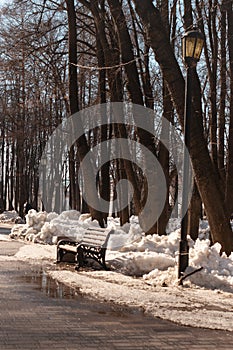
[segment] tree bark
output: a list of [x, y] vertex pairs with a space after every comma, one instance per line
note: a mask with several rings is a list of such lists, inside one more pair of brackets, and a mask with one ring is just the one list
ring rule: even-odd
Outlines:
[[[222, 246], [222, 250], [229, 254], [233, 249], [233, 236], [230, 223], [227, 217], [222, 193], [218, 175], [212, 164], [209, 154], [206, 142], [203, 135], [202, 115], [201, 111], [200, 90], [200, 86], [197, 74], [194, 83], [194, 90], [198, 94], [194, 96], [193, 107], [193, 126], [191, 132], [190, 148], [189, 150], [196, 181], [202, 200], [204, 204], [210, 227], [213, 242], [219, 242]], [[140, 17], [149, 36], [151, 45], [153, 49], [156, 59], [160, 65], [162, 71], [173, 99], [174, 105], [178, 114], [180, 124], [184, 130], [184, 80], [179, 66], [171, 46], [167, 39], [159, 11], [154, 6], [150, 0], [146, 0], [142, 2], [139, 0], [134, 0], [137, 12]]]
[[232, 35], [233, 31], [233, 16], [232, 3], [227, 2], [227, 11], [228, 33], [229, 56], [230, 62], [230, 117], [229, 128], [228, 151], [227, 165], [226, 176], [226, 184], [225, 201], [227, 209], [227, 213], [229, 218], [233, 213], [233, 39]]
[[[106, 107], [105, 103], [107, 102], [106, 93], [106, 70], [104, 69], [105, 63], [104, 51], [100, 40], [98, 35], [96, 35], [96, 53], [98, 64], [99, 69], [100, 67], [99, 74], [98, 93], [99, 97], [99, 101], [101, 105], [101, 127], [100, 129], [101, 147], [100, 159], [102, 154], [108, 154], [110, 150], [108, 149], [107, 144], [104, 144], [104, 141], [108, 140], [109, 136], [109, 126], [108, 124]], [[110, 204], [110, 194], [111, 190], [110, 185], [110, 162], [106, 162], [102, 167], [100, 173], [99, 189], [100, 193], [100, 197], [109, 202]], [[106, 223], [107, 222], [108, 212], [103, 213], [103, 217]], [[101, 5], [103, 9], [103, 1]], [[101, 158], [100, 161], [101, 163]]]
[[[71, 114], [75, 113], [79, 110], [78, 101], [78, 94], [77, 71], [77, 40], [76, 19], [76, 15], [74, 3], [74, 0], [66, 0], [68, 18], [69, 34], [68, 43], [69, 41], [69, 88], [70, 110]], [[100, 226], [104, 226], [103, 216], [101, 212], [95, 209], [98, 205], [99, 200], [97, 196], [97, 192], [95, 184], [89, 181], [90, 172], [93, 172], [93, 165], [89, 162], [84, 170], [84, 174], [85, 188], [88, 193], [88, 196], [91, 202], [94, 207], [88, 204], [93, 221], [95, 219], [99, 222]], [[89, 151], [89, 149], [85, 135], [81, 125], [79, 125], [80, 129], [80, 135], [83, 135], [76, 141], [79, 158], [81, 162], [85, 156]]]
[[[161, 165], [166, 179], [167, 191], [166, 198], [163, 210], [158, 220], [157, 225], [157, 233], [160, 235], [166, 234], [166, 229], [169, 219], [169, 159], [169, 152], [168, 148], [164, 146], [164, 145], [160, 140], [159, 145], [158, 159]], [[169, 145], [170, 131], [166, 126], [168, 124], [164, 124], [164, 118], [171, 123], [173, 119], [173, 107], [170, 94], [166, 83], [163, 78], [163, 116], [161, 126], [161, 130], [160, 139], [165, 140], [167, 145]], [[161, 10], [161, 16], [168, 35], [169, 37], [169, 18], [168, 1], [163, 1], [160, 6]]]
[[[127, 78], [127, 87], [131, 101], [134, 105], [144, 105], [143, 96], [136, 63], [134, 55], [132, 42], [129, 33], [125, 17], [121, 4], [118, 0], [108, 0], [109, 7], [117, 28], [119, 39], [122, 60]], [[144, 122], [147, 126], [147, 130], [152, 130], [152, 133], [148, 133], [144, 128], [137, 128], [137, 133], [139, 140], [150, 152], [156, 156], [156, 150], [153, 133], [154, 125], [149, 125], [147, 117], [144, 117]], [[156, 214], [154, 214], [160, 206], [160, 198], [153, 199], [153, 204], [148, 211], [143, 219], [139, 215], [139, 221], [142, 229], [146, 231], [146, 234], [153, 234], [157, 232], [157, 219], [155, 219], [153, 225], [149, 228], [146, 224], [147, 218], [151, 218]], [[156, 176], [153, 165], [148, 161], [145, 152], [144, 155], [144, 163], [147, 170], [147, 174], [154, 174], [155, 180]], [[147, 189], [146, 185], [145, 183], [143, 189], [146, 194], [148, 190], [155, 193], [158, 192], [156, 180], [154, 181], [152, 187], [154, 188]], [[137, 114], [136, 108], [133, 108], [133, 115], [136, 125], [140, 123], [142, 116]], [[143, 208], [143, 202], [139, 205]]]
[[[204, 51], [206, 62], [210, 87], [210, 100], [211, 112], [209, 116], [210, 143], [211, 157], [212, 161], [216, 168], [216, 171], [218, 171], [218, 162], [217, 155], [218, 157], [217, 148], [217, 74], [218, 52], [218, 45], [216, 23], [216, 0], [213, 5], [209, 7], [209, 13], [207, 17], [207, 24], [209, 31], [209, 48], [205, 40]], [[204, 23], [200, 3], [196, 1], [198, 14], [200, 17], [200, 26], [204, 35]]]
[[222, 3], [221, 10], [221, 23], [220, 21], [221, 28], [221, 32], [220, 45], [221, 49], [220, 52], [221, 56], [220, 67], [220, 99], [219, 118], [219, 122], [218, 127], [219, 131], [218, 144], [218, 166], [220, 175], [224, 184], [225, 184], [225, 159], [224, 161], [225, 155], [225, 150], [224, 152], [225, 144], [225, 124], [226, 120], [225, 116], [226, 102], [227, 89], [226, 78], [227, 67], [226, 66], [226, 7]]
[[188, 211], [189, 211], [188, 216], [188, 230], [187, 234], [195, 241], [198, 237], [200, 220], [202, 211], [202, 204], [198, 189], [196, 183], [194, 183], [194, 185], [191, 199], [190, 204]]
[[[113, 68], [107, 70], [107, 74], [110, 91], [110, 98], [111, 102], [123, 102], [123, 92], [122, 73], [120, 69], [115, 67], [120, 64], [119, 50], [115, 47], [111, 48], [107, 40], [105, 28], [103, 20], [103, 11], [100, 15], [99, 9], [95, 1], [93, 1], [89, 4], [82, 0], [82, 2], [88, 6], [92, 12], [95, 20], [96, 30], [103, 49], [105, 62], [106, 66], [109, 67], [113, 66]], [[137, 215], [141, 209], [140, 194], [138, 186], [137, 179], [132, 166], [131, 162], [124, 158], [124, 165], [127, 178], [131, 183], [134, 189], [134, 193], [133, 198]], [[122, 124], [117, 124], [117, 132], [119, 132], [119, 137], [128, 139], [128, 134], [126, 128], [126, 126]], [[120, 220], [123, 224], [125, 220], [129, 221], [129, 215], [126, 215], [126, 208], [123, 213], [124, 219]], [[130, 149], [124, 150], [130, 154]]]

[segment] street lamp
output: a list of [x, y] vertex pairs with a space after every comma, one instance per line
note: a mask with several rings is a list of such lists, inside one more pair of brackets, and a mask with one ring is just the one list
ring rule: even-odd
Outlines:
[[182, 276], [185, 270], [188, 266], [189, 254], [189, 249], [187, 240], [188, 218], [188, 214], [187, 210], [189, 197], [188, 199], [189, 175], [189, 158], [191, 121], [192, 115], [192, 78], [196, 65], [200, 58], [204, 42], [204, 36], [198, 29], [194, 28], [191, 30], [186, 32], [182, 38], [182, 54], [186, 67], [185, 97], [184, 122], [184, 131], [183, 174], [182, 200], [181, 215], [182, 218], [181, 223], [181, 233], [179, 249], [178, 274], [178, 279]]

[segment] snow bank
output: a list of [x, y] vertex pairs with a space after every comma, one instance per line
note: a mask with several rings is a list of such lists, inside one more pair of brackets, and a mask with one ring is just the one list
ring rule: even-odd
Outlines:
[[83, 230], [83, 226], [87, 225], [87, 223], [83, 223], [80, 219], [80, 213], [74, 210], [70, 211], [64, 212], [59, 215], [53, 212], [52, 213], [42, 212], [37, 212], [31, 208], [26, 216], [26, 224], [24, 225], [18, 224], [13, 227], [10, 236], [12, 238], [19, 238], [36, 243], [54, 244], [57, 243], [57, 239], [62, 236], [71, 237], [78, 240], [81, 236], [81, 231]]
[[[126, 275], [135, 276], [141, 276], [145, 282], [151, 285], [177, 285], [177, 277], [178, 250], [180, 237], [180, 220], [176, 219], [170, 220], [168, 228], [169, 234], [165, 236], [153, 235], [145, 235], [141, 230], [137, 217], [133, 216], [128, 224], [120, 228], [119, 219], [108, 218], [108, 227], [114, 230], [109, 241], [107, 253], [107, 259], [112, 268]], [[195, 243], [188, 237], [190, 250], [189, 259], [189, 266], [186, 272], [188, 273], [202, 266], [203, 270], [195, 274], [186, 279], [186, 284], [190, 286], [197, 286], [206, 288], [233, 292], [233, 254], [229, 257], [219, 254], [221, 247], [218, 243], [210, 247], [210, 243], [208, 239], [209, 229], [207, 221], [203, 221], [200, 225], [200, 237]], [[64, 212], [59, 215], [55, 213], [37, 212], [34, 210], [30, 210], [27, 216], [25, 225], [14, 225], [10, 238], [21, 238], [34, 243], [52, 244], [56, 244], [59, 237], [65, 236], [80, 240], [86, 228], [91, 226], [98, 227], [97, 221], [91, 221], [90, 215], [82, 215], [78, 212], [74, 210]]]
[[16, 219], [20, 218], [19, 217], [18, 213], [15, 211], [4, 211], [4, 212], [0, 214], [0, 222], [7, 223], [12, 223], [12, 222], [14, 223]]
[[123, 275], [109, 271], [86, 271], [75, 274], [70, 271], [49, 271], [51, 277], [68, 285], [79, 290], [82, 294], [90, 296], [106, 302], [114, 302], [120, 305], [126, 305], [139, 308], [149, 314], [184, 325], [207, 328], [233, 331], [233, 320], [232, 313], [233, 303], [232, 296], [227, 293], [218, 292], [201, 289], [187, 288], [178, 287], [177, 285], [170, 288], [158, 286], [150, 286], [141, 279]]
[[220, 255], [221, 245], [217, 243], [210, 247], [210, 242], [207, 240], [203, 240], [197, 239], [194, 246], [190, 250], [190, 267], [188, 267], [187, 272], [191, 272], [194, 267], [197, 268], [202, 266], [203, 270], [196, 275], [192, 275], [189, 280], [193, 283], [199, 286], [203, 287], [207, 287], [210, 289], [220, 289], [229, 292], [233, 293], [233, 253], [228, 257], [224, 254]]
[[0, 241], [9, 241], [9, 239], [8, 235], [4, 234], [0, 234]]
[[14, 257], [19, 259], [22, 260], [29, 260], [38, 263], [38, 261], [44, 261], [42, 260], [55, 262], [56, 252], [56, 246], [54, 245], [44, 245], [38, 244], [36, 245], [32, 244], [28, 244], [26, 245], [21, 247]]
[[[79, 241], [84, 233], [87, 227], [100, 227], [97, 221], [92, 221], [89, 214], [81, 214], [75, 210], [65, 211], [60, 214], [43, 212], [37, 212], [31, 208], [26, 216], [26, 225], [18, 224], [13, 227], [10, 236], [12, 238], [18, 238], [35, 243], [56, 244], [58, 239], [61, 237], [69, 237]], [[120, 228], [119, 219], [108, 219], [108, 227], [114, 230], [114, 235], [109, 239], [108, 249], [115, 249], [117, 250], [124, 245], [141, 237], [142, 233], [138, 223], [136, 222], [136, 218], [132, 216], [131, 222]]]

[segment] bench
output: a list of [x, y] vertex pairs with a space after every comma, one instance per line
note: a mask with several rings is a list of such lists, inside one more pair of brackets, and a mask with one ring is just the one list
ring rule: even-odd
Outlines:
[[[75, 270], [77, 270], [81, 267], [85, 266], [88, 260], [91, 259], [97, 262], [106, 270], [108, 270], [105, 262], [105, 258], [108, 240], [113, 230], [98, 228], [87, 228], [81, 240], [82, 241], [77, 242], [71, 239], [63, 239], [58, 241], [57, 246], [57, 263], [64, 261], [74, 262], [76, 265]], [[70, 258], [67, 260], [67, 256]]]

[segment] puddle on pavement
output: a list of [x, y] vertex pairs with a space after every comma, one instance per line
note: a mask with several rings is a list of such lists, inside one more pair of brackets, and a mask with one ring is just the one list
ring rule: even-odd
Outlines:
[[42, 269], [40, 270], [33, 270], [29, 272], [27, 272], [23, 275], [18, 278], [23, 281], [32, 285], [34, 289], [39, 290], [48, 297], [60, 299], [74, 299], [82, 296], [73, 288], [72, 288], [53, 279]]
[[39, 269], [22, 271], [24, 274], [17, 275], [17, 279], [21, 281], [31, 285], [33, 289], [41, 292], [48, 297], [59, 299], [71, 299], [75, 300], [79, 302], [79, 306], [83, 306], [87, 305], [94, 311], [98, 314], [123, 318], [126, 318], [141, 315], [139, 316], [146, 317], [143, 311], [138, 309], [110, 304], [106, 302], [98, 301], [85, 297], [76, 289], [70, 287], [51, 278], [46, 272], [43, 268]]

